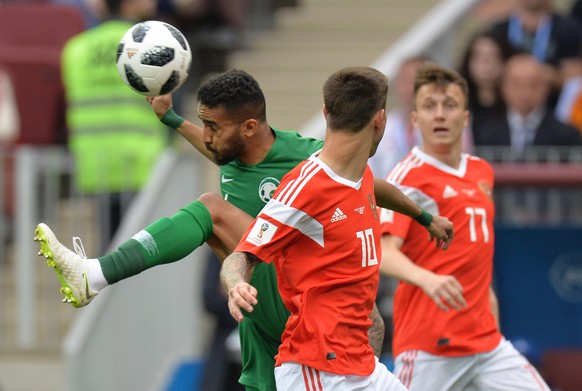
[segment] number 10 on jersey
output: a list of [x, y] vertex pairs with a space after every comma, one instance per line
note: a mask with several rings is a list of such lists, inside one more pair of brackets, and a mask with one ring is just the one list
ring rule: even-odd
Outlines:
[[373, 230], [370, 228], [363, 231], [356, 232], [356, 237], [361, 240], [362, 256], [362, 267], [377, 265], [378, 263], [376, 248], [375, 243]]

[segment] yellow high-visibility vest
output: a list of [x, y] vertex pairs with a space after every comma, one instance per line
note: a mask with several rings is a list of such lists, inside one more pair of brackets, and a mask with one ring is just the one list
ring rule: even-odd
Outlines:
[[69, 147], [75, 158], [76, 170], [76, 182], [80, 191], [90, 193], [129, 191], [138, 191], [147, 180], [154, 165], [161, 152], [168, 142], [168, 131], [159, 121], [145, 98], [132, 90], [123, 82], [117, 70], [116, 61], [118, 44], [126, 31], [131, 27], [130, 23], [118, 20], [112, 20], [103, 23], [70, 39], [64, 47], [62, 55], [62, 73], [67, 102], [67, 124], [69, 132], [68, 142]]

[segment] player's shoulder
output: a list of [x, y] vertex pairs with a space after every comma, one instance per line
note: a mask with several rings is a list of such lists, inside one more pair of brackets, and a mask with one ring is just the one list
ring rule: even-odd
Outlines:
[[68, 39], [63, 47], [63, 52], [65, 53], [72, 50], [77, 50], [82, 47], [85, 43], [86, 40], [89, 39], [91, 30], [86, 30], [74, 35]]
[[467, 160], [468, 166], [469, 164], [469, 169], [474, 170], [480, 170], [489, 175], [493, 176], [494, 172], [493, 168], [489, 162], [485, 159], [474, 155], [468, 154], [464, 154]]
[[402, 182], [408, 178], [413, 178], [418, 175], [422, 175], [423, 170], [424, 162], [418, 155], [411, 151], [395, 166], [389, 174], [387, 178], [389, 182], [398, 184]]
[[316, 159], [310, 157], [297, 165], [286, 174], [282, 179], [275, 196], [280, 200], [292, 200], [295, 202], [310, 197], [318, 192], [320, 187], [327, 178], [323, 173], [323, 167], [319, 165]]
[[282, 130], [272, 127], [272, 129], [276, 136], [276, 138], [281, 140], [285, 145], [290, 146], [313, 146], [316, 150], [320, 149], [323, 145], [323, 141], [309, 137], [305, 137], [298, 132], [293, 130]]
[[287, 173], [283, 177], [281, 183], [282, 184], [289, 182], [295, 182], [299, 180], [305, 185], [305, 184], [309, 183], [313, 176], [314, 175], [306, 175], [306, 172], [310, 172], [312, 173], [319, 168], [310, 157], [300, 162]]

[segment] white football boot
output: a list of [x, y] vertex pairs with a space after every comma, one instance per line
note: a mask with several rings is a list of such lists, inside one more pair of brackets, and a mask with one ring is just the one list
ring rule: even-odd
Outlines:
[[62, 286], [60, 291], [64, 296], [63, 302], [71, 303], [75, 307], [82, 307], [90, 303], [90, 301], [98, 294], [90, 289], [87, 275], [86, 256], [80, 237], [73, 237], [73, 244], [74, 252], [69, 249], [60, 243], [50, 228], [45, 223], [41, 223], [36, 227], [34, 240], [39, 242], [40, 246], [39, 256], [44, 256], [48, 265], [55, 270]]

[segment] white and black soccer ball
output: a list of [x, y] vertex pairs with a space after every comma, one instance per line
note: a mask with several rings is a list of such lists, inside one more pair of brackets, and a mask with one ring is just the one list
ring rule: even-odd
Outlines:
[[145, 21], [132, 26], [125, 34], [121, 40], [117, 52], [117, 68], [124, 82], [135, 91], [145, 96], [157, 96], [172, 93], [184, 83], [188, 76], [191, 65], [191, 50], [185, 37], [178, 29], [167, 23], [159, 21]]

